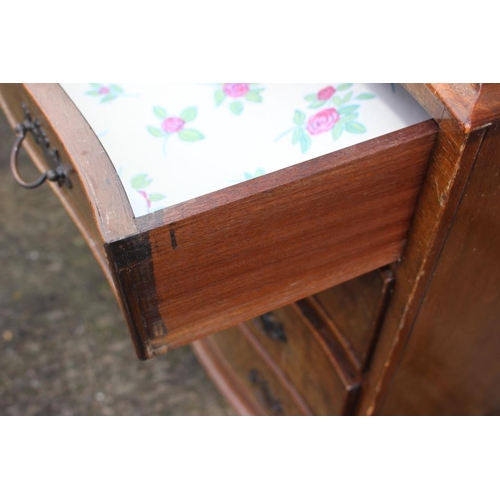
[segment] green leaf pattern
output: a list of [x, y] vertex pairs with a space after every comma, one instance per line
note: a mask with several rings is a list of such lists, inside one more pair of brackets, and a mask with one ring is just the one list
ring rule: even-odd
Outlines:
[[164, 119], [167, 118], [168, 114], [165, 108], [164, 108], [160, 106], [154, 106], [153, 108], [153, 112], [156, 117], [160, 119]]
[[[356, 101], [364, 101], [376, 98], [374, 94], [363, 92], [354, 97], [353, 83], [342, 83], [335, 86], [330, 85], [310, 94], [304, 96], [305, 106], [314, 112], [309, 112], [296, 109], [293, 114], [293, 122], [295, 126], [281, 134], [276, 141], [291, 133], [291, 146], [299, 146], [302, 153], [307, 153], [312, 145], [313, 137], [330, 131], [332, 141], [338, 141], [345, 132], [352, 134], [362, 134], [367, 132], [366, 126], [358, 121], [359, 117], [360, 104]], [[322, 107], [323, 111], [315, 111]]]
[[133, 177], [131, 181], [131, 185], [133, 189], [138, 190], [144, 189], [150, 185], [152, 181], [152, 180], [148, 178], [148, 174], [142, 173], [144, 174], [139, 174]]
[[241, 101], [234, 101], [230, 103], [229, 108], [233, 114], [238, 115], [239, 115], [242, 113], [243, 109], [243, 105]]
[[195, 106], [191, 106], [184, 109], [177, 115], [170, 116], [165, 108], [161, 106], [153, 106], [153, 115], [160, 120], [159, 126], [147, 125], [146, 129], [152, 137], [163, 139], [163, 154], [166, 155], [166, 148], [167, 140], [173, 136], [177, 136], [182, 142], [196, 142], [204, 139], [204, 135], [199, 131], [193, 128], [185, 128], [186, 124], [194, 121], [198, 115], [198, 108]]
[[[291, 132], [291, 146], [299, 146], [302, 153], [307, 153], [312, 145], [314, 136], [327, 131], [331, 131], [332, 140], [337, 141], [342, 137], [343, 133], [362, 134], [367, 132], [366, 126], [359, 121], [359, 110], [362, 102], [375, 98], [373, 94], [366, 92], [354, 94], [352, 82], [330, 85], [304, 96], [304, 105], [306, 109], [295, 109], [293, 113], [293, 127], [280, 136], [277, 140]], [[155, 125], [147, 125], [146, 129], [151, 136], [158, 139], [163, 139], [163, 152], [166, 153], [166, 144], [168, 139], [173, 136], [184, 142], [191, 143], [200, 141], [206, 138], [198, 129], [184, 126], [194, 121], [198, 116], [198, 108], [194, 106], [187, 107], [176, 115], [169, 115], [166, 108], [160, 105], [155, 105], [152, 110], [154, 117], [161, 121]], [[262, 103], [265, 87], [258, 84], [227, 84], [218, 84], [214, 94], [215, 107], [219, 107], [226, 102], [229, 110], [234, 116], [241, 116], [244, 112], [245, 104], [252, 103]], [[123, 86], [116, 84], [91, 83], [87, 95], [100, 98], [99, 103], [108, 103], [125, 94]], [[326, 125], [321, 125], [319, 131], [313, 129], [311, 122], [316, 117], [331, 121]]]
[[193, 129], [184, 129], [178, 132], [178, 134], [179, 138], [184, 141], [190, 142], [194, 142], [200, 140], [204, 138], [202, 134], [198, 131]]
[[306, 117], [305, 113], [299, 110], [295, 110], [293, 120], [296, 125], [302, 125], [305, 123]]
[[236, 84], [226, 83], [224, 84], [217, 84], [217, 88], [214, 93], [215, 106], [221, 106], [226, 100], [228, 103], [228, 109], [233, 115], [238, 116], [242, 114], [245, 108], [245, 103], [263, 103], [263, 98], [262, 93], [266, 88], [253, 83], [244, 83]]
[[114, 84], [91, 83], [90, 88], [86, 93], [88, 96], [100, 98], [100, 104], [105, 103], [113, 101], [119, 97], [125, 96], [124, 89], [120, 85]]
[[[150, 113], [150, 123], [144, 123], [144, 134], [166, 154], [167, 148], [176, 147], [194, 148], [195, 144], [205, 140], [211, 140], [209, 134], [205, 137], [207, 102], [212, 102], [213, 109], [219, 108], [226, 111], [225, 116], [238, 118], [233, 123], [240, 123], [245, 120], [245, 111], [251, 107], [258, 113], [261, 108], [265, 115], [265, 101], [272, 98], [271, 85], [266, 95], [266, 87], [260, 84], [224, 84], [220, 83], [210, 89], [205, 103], [185, 102], [179, 106], [179, 102], [165, 100], [154, 105], [145, 113]], [[329, 136], [332, 141], [338, 141], [346, 134], [364, 134], [368, 132], [367, 127], [359, 117], [365, 102], [374, 99], [375, 95], [365, 91], [356, 89], [352, 83], [329, 84], [297, 99], [294, 108], [290, 109], [291, 126], [273, 142], [275, 142], [287, 136], [291, 146], [302, 154], [308, 154], [318, 136]], [[128, 181], [128, 188], [145, 200], [147, 212], [154, 211], [168, 197], [156, 185], [150, 174], [144, 172], [133, 175]], [[125, 86], [115, 84], [91, 83], [87, 88], [86, 95], [94, 99], [97, 105], [106, 104], [127, 96]], [[253, 179], [266, 173], [262, 167], [251, 171], [247, 166], [247, 171], [243, 171], [239, 181]], [[217, 111], [224, 119], [224, 111]]]
[[189, 107], [191, 108], [187, 108], [181, 112], [179, 116], [183, 120], [187, 123], [192, 121], [196, 118], [197, 114], [197, 108], [195, 107]]
[[266, 174], [265, 170], [262, 168], [258, 168], [253, 172], [249, 172], [245, 171], [243, 174], [244, 180], [250, 180], [261, 176]]
[[149, 178], [149, 174], [145, 173], [141, 173], [134, 176], [130, 181], [130, 185], [133, 190], [140, 196], [145, 200], [147, 212], [150, 212], [153, 205], [154, 204], [167, 198], [164, 194], [153, 192], [149, 192], [147, 188], [153, 183], [153, 179]]

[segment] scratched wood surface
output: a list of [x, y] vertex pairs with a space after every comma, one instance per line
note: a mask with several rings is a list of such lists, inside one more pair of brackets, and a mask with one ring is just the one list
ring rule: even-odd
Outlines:
[[[410, 338], [449, 232], [451, 224], [462, 199], [469, 176], [482, 146], [486, 130], [492, 125], [490, 121], [494, 116], [498, 120], [500, 109], [498, 101], [493, 97], [489, 102], [485, 95], [497, 96], [500, 85], [495, 88], [465, 84], [405, 84], [406, 88], [414, 95], [435, 119], [439, 126], [438, 135], [409, 234], [408, 242], [401, 260], [396, 269], [394, 290], [374, 353], [371, 368], [365, 379], [358, 409], [359, 414], [377, 414], [388, 390], [391, 379], [397, 371], [401, 357]], [[475, 105], [480, 106], [479, 111], [475, 111]]]
[[500, 85], [493, 83], [437, 83], [417, 84], [407, 83], [402, 85], [415, 97], [434, 119], [439, 122], [443, 116], [444, 112], [453, 120], [463, 133], [468, 134], [473, 131], [488, 127], [497, 119], [500, 106]]
[[377, 413], [393, 415], [500, 415], [500, 363], [500, 275], [500, 124], [496, 123], [487, 132], [467, 183], [461, 203], [451, 224], [450, 231], [420, 311], [397, 369], [387, 388], [386, 395]]

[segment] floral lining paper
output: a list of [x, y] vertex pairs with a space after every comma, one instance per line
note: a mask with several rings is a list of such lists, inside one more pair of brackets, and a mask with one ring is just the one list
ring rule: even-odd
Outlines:
[[139, 216], [359, 143], [429, 119], [428, 115], [401, 86], [393, 84], [312, 83], [290, 84], [229, 83], [211, 84], [131, 84], [87, 83], [83, 84], [61, 84], [93, 129], [113, 163], [123, 184], [135, 216]]

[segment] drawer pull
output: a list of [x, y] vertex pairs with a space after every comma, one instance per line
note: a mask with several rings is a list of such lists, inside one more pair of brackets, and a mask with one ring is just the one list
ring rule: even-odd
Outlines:
[[[65, 185], [66, 187], [71, 188], [71, 183], [67, 173], [67, 169], [61, 164], [57, 149], [50, 146], [48, 138], [42, 128], [38, 119], [32, 120], [26, 106], [23, 105], [24, 113], [24, 121], [15, 127], [17, 137], [10, 155], [10, 166], [14, 178], [19, 185], [27, 189], [33, 189], [38, 187], [48, 180], [52, 182], [57, 182], [59, 186]], [[32, 182], [27, 182], [23, 180], [19, 172], [17, 161], [19, 151], [28, 132], [31, 132], [36, 143], [42, 147], [45, 157], [54, 168], [43, 173], [40, 178]]]
[[257, 317], [260, 328], [260, 330], [264, 335], [273, 340], [283, 342], [287, 342], [287, 336], [285, 330], [283, 326], [280, 322], [275, 319], [272, 313], [267, 313]]
[[276, 399], [273, 395], [270, 389], [267, 381], [263, 379], [259, 372], [255, 369], [251, 369], [248, 374], [248, 379], [252, 385], [256, 390], [258, 394], [259, 399], [265, 404], [272, 414], [283, 414], [283, 406], [280, 400]]

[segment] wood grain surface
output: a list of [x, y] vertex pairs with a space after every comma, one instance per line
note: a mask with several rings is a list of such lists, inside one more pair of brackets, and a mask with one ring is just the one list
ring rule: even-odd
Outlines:
[[251, 402], [247, 409], [257, 410], [259, 415], [272, 415], [287, 416], [312, 415], [312, 411], [281, 367], [272, 358], [257, 340], [254, 333], [244, 323], [236, 327], [218, 333], [206, 339], [205, 345], [211, 346], [212, 353], [219, 351], [217, 358], [225, 360], [229, 372], [225, 374], [233, 384], [241, 385], [246, 396]]
[[387, 396], [377, 413], [395, 415], [500, 415], [500, 405], [500, 307], [500, 124], [488, 129], [467, 184], [461, 203], [452, 222], [450, 231], [422, 306], [395, 374], [387, 388]]
[[[397, 260], [402, 252], [416, 201], [434, 142], [436, 128], [433, 121], [417, 125], [234, 187], [155, 214], [154, 228], [147, 230], [154, 274], [149, 293], [157, 298], [156, 322], [142, 338], [148, 356], [157, 354], [236, 324]], [[142, 293], [147, 293], [148, 283], [144, 282]], [[110, 244], [110, 252], [114, 252], [117, 244]], [[160, 216], [164, 217], [163, 224], [157, 224]], [[164, 325], [157, 323], [160, 316]]]
[[493, 83], [438, 83], [416, 84], [407, 83], [403, 85], [421, 104], [438, 123], [446, 112], [460, 128], [463, 133], [468, 134], [472, 132], [489, 126], [497, 119], [500, 106], [500, 85]]
[[[52, 144], [58, 148], [64, 163], [73, 166], [72, 191], [51, 185], [88, 241], [113, 286], [129, 324], [138, 357], [146, 359], [273, 310], [289, 334], [290, 344], [285, 347], [264, 337], [251, 322], [197, 342], [194, 347], [217, 384], [243, 414], [349, 414], [359, 394], [358, 414], [500, 414], [498, 367], [500, 310], [497, 222], [500, 217], [500, 86], [491, 84], [406, 84], [405, 88], [426, 108], [434, 120], [135, 219], [125, 193], [105, 152], [73, 104], [57, 85], [0, 85], [0, 103], [12, 126], [22, 120], [21, 101], [40, 118]], [[388, 285], [363, 284], [360, 294], [348, 294], [351, 280], [392, 262], [395, 275], [393, 294], [387, 306]], [[343, 300], [357, 295], [354, 303], [364, 311], [347, 314], [344, 306], [330, 308], [336, 292]], [[46, 168], [38, 148], [29, 139], [25, 145], [40, 171]], [[330, 288], [310, 300], [303, 298]]]
[[307, 403], [314, 415], [343, 415], [351, 412], [359, 385], [359, 378], [351, 366], [342, 348], [331, 349], [331, 335], [328, 329], [308, 303], [302, 301], [272, 312], [272, 316], [281, 326], [286, 337], [286, 341], [273, 340], [266, 335], [265, 327], [258, 318], [246, 324], [254, 333], [256, 338], [281, 368]]
[[[491, 118], [497, 121], [500, 116], [500, 107], [496, 97], [498, 88], [475, 85], [464, 87], [459, 85], [449, 86], [445, 84], [405, 84], [407, 88], [436, 119], [439, 126], [438, 138], [431, 158], [428, 172], [420, 195], [405, 252], [396, 270], [394, 291], [374, 354], [371, 369], [365, 380], [358, 410], [358, 414], [371, 414], [378, 413], [391, 379], [397, 371], [401, 357], [411, 336], [442, 251], [450, 231], [451, 224], [463, 198], [465, 187], [482, 146], [486, 131], [492, 125]], [[488, 94], [492, 100], [485, 99]], [[477, 117], [472, 122], [470, 117]]]
[[318, 293], [309, 298], [315, 308], [342, 345], [357, 370], [363, 371], [368, 368], [371, 354], [376, 342], [389, 300], [394, 278], [393, 273], [389, 266], [385, 268], [368, 273]]
[[[246, 382], [238, 378], [231, 364], [224, 354], [211, 339], [211, 337], [207, 337], [191, 343], [191, 346], [198, 360], [219, 391], [240, 416], [255, 416], [266, 415], [266, 411], [263, 407], [249, 392]], [[240, 333], [238, 326], [232, 328], [235, 336]]]

